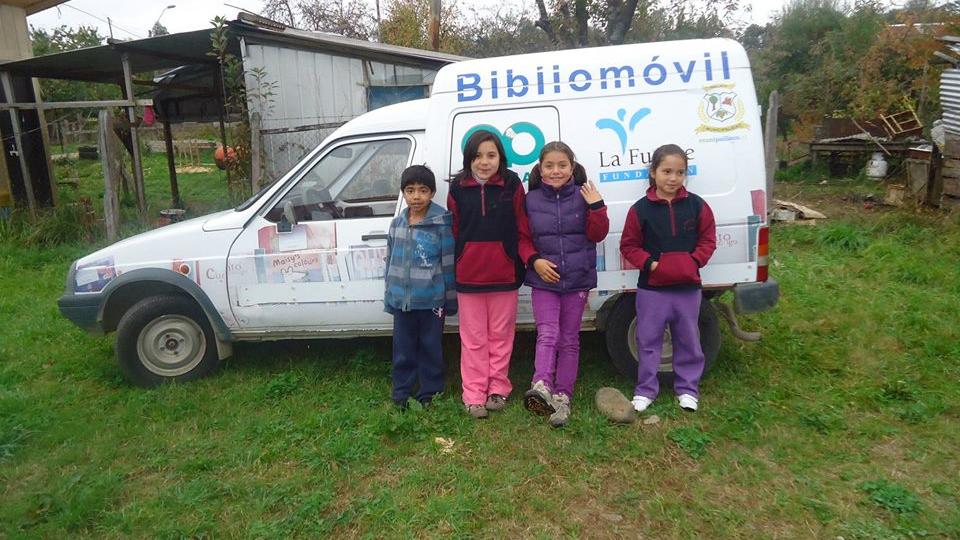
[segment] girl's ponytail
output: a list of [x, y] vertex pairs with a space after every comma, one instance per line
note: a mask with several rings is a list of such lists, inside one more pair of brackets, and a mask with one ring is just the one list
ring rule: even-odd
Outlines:
[[531, 191], [540, 187], [542, 183], [542, 176], [539, 163], [536, 163], [529, 173], [528, 184], [528, 191]]

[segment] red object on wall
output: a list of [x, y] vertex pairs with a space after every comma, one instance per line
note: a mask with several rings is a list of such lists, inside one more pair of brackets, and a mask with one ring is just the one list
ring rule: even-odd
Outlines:
[[144, 108], [143, 119], [143, 125], [148, 127], [153, 126], [156, 120], [155, 112], [152, 106], [147, 106]]

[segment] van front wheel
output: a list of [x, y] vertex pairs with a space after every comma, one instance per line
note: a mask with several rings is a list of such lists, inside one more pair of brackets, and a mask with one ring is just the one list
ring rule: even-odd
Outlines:
[[[605, 332], [605, 339], [608, 352], [615, 368], [632, 382], [636, 381], [638, 364], [636, 337], [635, 294], [624, 294], [617, 300], [608, 317]], [[705, 374], [709, 371], [719, 352], [721, 337], [719, 321], [714, 307], [707, 298], [702, 298], [698, 323], [701, 345], [705, 358]], [[669, 327], [664, 330], [664, 343], [659, 370], [662, 376], [672, 376], [672, 347]]]
[[213, 372], [219, 365], [215, 336], [209, 322], [199, 306], [188, 297], [172, 295], [161, 295], [146, 298], [132, 306], [122, 317], [117, 328], [116, 353], [119, 365], [125, 376], [131, 383], [144, 387], [152, 387], [166, 382], [194, 380]]

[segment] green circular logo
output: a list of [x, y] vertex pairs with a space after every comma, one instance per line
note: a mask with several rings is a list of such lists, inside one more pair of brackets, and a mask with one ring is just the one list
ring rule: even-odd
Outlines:
[[[480, 130], [489, 131], [499, 138], [504, 148], [508, 166], [517, 165], [528, 165], [533, 163], [538, 159], [539, 154], [545, 143], [545, 138], [541, 130], [535, 125], [529, 122], [521, 121], [511, 125], [503, 132], [488, 124], [479, 124], [469, 129], [465, 134], [461, 142], [461, 152], [465, 149], [467, 141], [473, 134]], [[534, 139], [534, 145], [532, 150], [524, 154], [518, 153], [514, 148], [514, 139], [520, 134], [528, 134]]]

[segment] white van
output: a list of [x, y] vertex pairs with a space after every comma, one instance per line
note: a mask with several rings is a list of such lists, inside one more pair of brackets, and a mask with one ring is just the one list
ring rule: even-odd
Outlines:
[[[763, 151], [759, 111], [747, 56], [739, 43], [724, 38], [604, 47], [466, 61], [446, 66], [437, 74], [430, 98], [372, 110], [341, 127], [284, 176], [235, 209], [171, 225], [127, 239], [78, 260], [70, 268], [65, 295], [58, 302], [63, 315], [93, 333], [117, 331], [116, 353], [123, 372], [134, 383], [146, 386], [204, 376], [229, 355], [234, 341], [390, 334], [393, 320], [383, 310], [386, 234], [390, 221], [404, 207], [399, 192], [400, 172], [410, 164], [426, 163], [442, 179], [460, 169], [463, 143], [475, 129], [487, 129], [501, 136], [512, 169], [525, 178], [546, 141], [563, 140], [571, 146], [608, 204], [611, 232], [598, 249], [599, 288], [590, 292], [584, 327], [603, 330], [612, 360], [625, 375], [635, 376], [636, 356], [632, 294], [638, 275], [619, 255], [620, 235], [628, 208], [646, 191], [649, 155], [660, 144], [675, 143], [685, 148], [689, 159], [688, 187], [711, 204], [717, 220], [717, 251], [701, 273], [707, 299], [731, 289], [738, 312], [756, 312], [775, 306], [779, 294], [776, 282], [767, 279], [767, 223]], [[702, 343], [709, 363], [718, 355], [720, 331], [714, 302], [703, 302], [700, 325]], [[518, 324], [533, 326], [528, 288], [520, 294]], [[435, 200], [444, 205], [448, 185], [439, 181]], [[669, 368], [670, 346], [665, 347], [665, 368]], [[458, 321], [452, 317], [448, 329], [454, 332]]]

